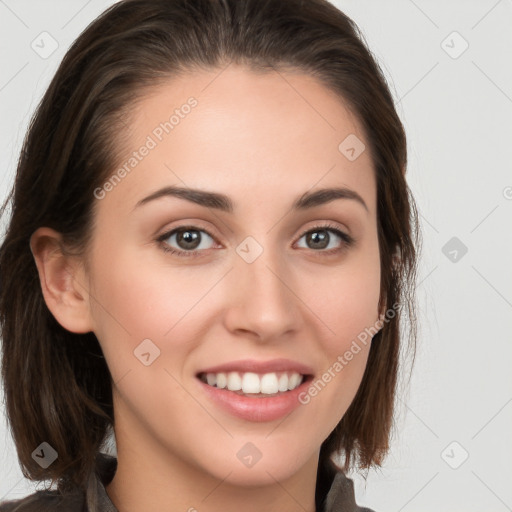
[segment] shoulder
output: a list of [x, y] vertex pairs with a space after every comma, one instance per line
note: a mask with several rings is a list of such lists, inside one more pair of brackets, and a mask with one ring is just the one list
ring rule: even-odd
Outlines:
[[[39, 490], [21, 499], [0, 502], [0, 512], [86, 512], [85, 497], [85, 492], [77, 490], [64, 494], [56, 490]], [[117, 468], [117, 459], [109, 455], [100, 452], [96, 461], [96, 485], [103, 500], [100, 505], [106, 500], [106, 494], [102, 485], [110, 482]], [[97, 496], [92, 500], [97, 504]], [[111, 507], [104, 510], [116, 510]]]
[[78, 512], [82, 512], [84, 503], [84, 498], [82, 494], [77, 493], [66, 495], [61, 495], [56, 491], [40, 490], [23, 498], [19, 499], [0, 502], [0, 512]]
[[336, 512], [340, 511], [355, 512], [375, 512], [374, 510], [358, 506], [355, 499], [354, 486], [353, 480], [345, 475], [344, 471], [338, 471], [335, 476], [325, 502], [325, 512]]

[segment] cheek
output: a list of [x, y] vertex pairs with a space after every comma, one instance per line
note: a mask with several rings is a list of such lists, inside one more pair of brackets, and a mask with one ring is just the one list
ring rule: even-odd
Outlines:
[[355, 396], [365, 370], [372, 338], [378, 330], [378, 305], [380, 294], [380, 263], [378, 250], [376, 245], [374, 249], [358, 254], [354, 259], [339, 267], [335, 272], [331, 270], [322, 277], [317, 275], [314, 283], [310, 283], [303, 290], [308, 290], [308, 299], [315, 313], [321, 320], [325, 327], [320, 342], [324, 358], [323, 371], [313, 383], [307, 396], [303, 397], [305, 401], [321, 394], [326, 410], [330, 410], [332, 427], [336, 424], [349, 406]]
[[316, 304], [315, 311], [322, 320], [328, 330], [325, 339], [326, 352], [332, 357], [339, 355], [349, 348], [353, 339], [364, 338], [361, 334], [375, 325], [378, 319], [378, 306], [380, 295], [380, 265], [378, 247], [374, 250], [356, 253], [347, 262], [335, 269], [330, 269], [319, 282], [318, 277], [306, 287], [311, 304]]
[[361, 380], [366, 366], [372, 335], [376, 333], [376, 329], [378, 295], [368, 294], [360, 290], [338, 296], [333, 296], [325, 315], [334, 334], [328, 335], [322, 339], [323, 351], [326, 359], [324, 367], [324, 372], [320, 377], [324, 383], [335, 382], [334, 386], [337, 390], [336, 403], [340, 404], [339, 399], [346, 400], [354, 396]]
[[334, 333], [329, 332], [319, 340], [323, 358], [322, 371], [315, 377], [299, 399], [306, 407], [310, 416], [317, 419], [321, 437], [325, 438], [334, 429], [346, 412], [355, 397], [362, 380], [366, 366], [372, 337], [369, 333], [377, 320], [376, 313], [378, 301], [378, 293], [365, 293], [364, 284], [372, 287], [372, 282], [364, 283], [355, 278], [356, 287], [349, 293], [349, 280], [342, 281], [348, 286], [345, 294], [337, 293], [323, 298], [324, 309], [318, 313]]
[[197, 338], [191, 318], [194, 318], [195, 309], [207, 289], [214, 284], [214, 276], [206, 274], [202, 275], [198, 268], [178, 270], [154, 262], [154, 250], [140, 251], [116, 251], [114, 242], [109, 245], [107, 241], [104, 251], [96, 256], [95, 263], [93, 268], [94, 282], [91, 289], [94, 299], [91, 304], [96, 327], [95, 332], [105, 351], [112, 353], [110, 359], [118, 366], [132, 364], [133, 352], [145, 339], [151, 340], [164, 356], [164, 351], [171, 345], [174, 356], [181, 350], [189, 350]]

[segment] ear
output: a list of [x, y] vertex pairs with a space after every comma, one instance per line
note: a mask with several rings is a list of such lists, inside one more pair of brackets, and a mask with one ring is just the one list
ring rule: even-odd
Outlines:
[[85, 273], [79, 259], [66, 253], [63, 249], [62, 238], [60, 234], [54, 230], [46, 227], [41, 227], [34, 232], [30, 239], [30, 246], [38, 271], [43, 295], [48, 308], [60, 325], [69, 331], [76, 333], [86, 333], [93, 330], [92, 321], [89, 305], [89, 295]]

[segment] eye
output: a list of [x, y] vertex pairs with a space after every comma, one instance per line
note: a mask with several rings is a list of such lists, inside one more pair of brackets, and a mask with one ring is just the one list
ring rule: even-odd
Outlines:
[[[192, 256], [199, 256], [201, 251], [209, 249], [211, 247], [204, 247], [210, 243], [209, 240], [214, 241], [213, 237], [204, 229], [200, 229], [194, 226], [181, 226], [171, 231], [166, 233], [158, 238], [157, 241], [161, 243], [161, 246], [164, 251], [181, 256], [189, 257]], [[179, 247], [175, 250], [171, 244], [175, 244]]]
[[[205, 251], [213, 247], [208, 246], [215, 239], [206, 230], [195, 226], [180, 226], [160, 236], [157, 239], [163, 251], [169, 253], [182, 257], [194, 257], [201, 256], [201, 252]], [[309, 229], [301, 234], [299, 241], [306, 236], [306, 242], [309, 246], [304, 247], [328, 255], [338, 253], [351, 246], [355, 241], [351, 236], [341, 231], [334, 225], [326, 224], [328, 225], [319, 225]], [[334, 241], [334, 247], [329, 247], [330, 243]]]
[[[343, 232], [333, 225], [328, 224], [326, 225], [319, 225], [309, 229], [302, 234], [299, 240], [306, 236], [306, 244], [310, 244], [305, 248], [311, 248], [318, 252], [324, 252], [328, 254], [337, 253], [353, 245], [354, 239], [349, 235]], [[330, 242], [334, 242], [334, 247], [329, 247]], [[334, 236], [328, 234], [334, 232]]]

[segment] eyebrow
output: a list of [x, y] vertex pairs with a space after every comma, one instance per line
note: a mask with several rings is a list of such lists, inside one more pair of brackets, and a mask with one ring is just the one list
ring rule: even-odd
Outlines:
[[[152, 201], [167, 197], [175, 197], [186, 200], [207, 208], [212, 208], [229, 213], [233, 213], [235, 206], [232, 200], [224, 194], [196, 189], [171, 186], [160, 189], [137, 202], [135, 209]], [[361, 196], [353, 190], [343, 187], [336, 187], [334, 188], [325, 188], [305, 193], [294, 201], [292, 208], [294, 210], [306, 210], [321, 205], [325, 204], [337, 199], [345, 199], [354, 200], [363, 206], [368, 213], [369, 209]]]

